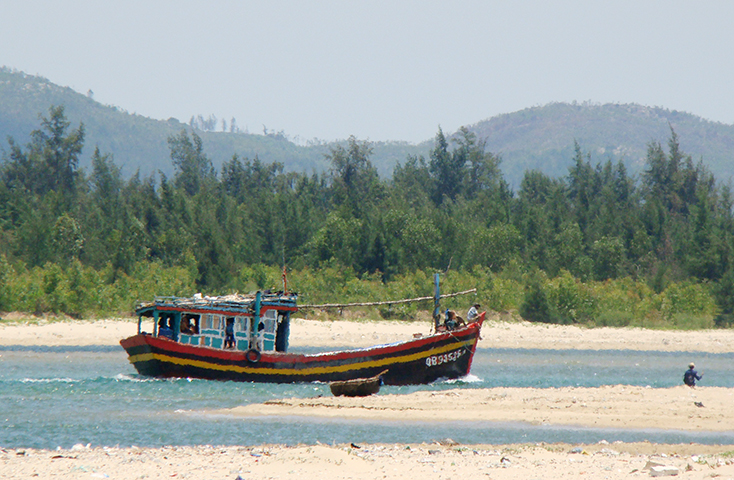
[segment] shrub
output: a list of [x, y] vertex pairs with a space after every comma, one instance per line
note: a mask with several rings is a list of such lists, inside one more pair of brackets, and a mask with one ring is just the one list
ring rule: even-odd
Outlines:
[[532, 322], [553, 323], [564, 323], [563, 319], [559, 318], [551, 304], [540, 280], [535, 280], [526, 286], [524, 297], [519, 310], [520, 315], [525, 319]]
[[592, 319], [596, 312], [596, 302], [591, 290], [587, 288], [577, 280], [567, 271], [563, 270], [560, 276], [548, 282], [549, 300], [557, 313], [564, 323], [585, 323]]
[[635, 318], [631, 313], [622, 311], [601, 311], [596, 317], [593, 322], [594, 326], [607, 327], [626, 327], [635, 324]]
[[3, 253], [0, 257], [0, 311], [7, 311], [11, 309], [12, 299], [11, 281], [14, 276], [14, 272], [12, 267], [8, 262], [5, 255]]
[[718, 328], [732, 328], [734, 325], [734, 314], [720, 314], [713, 318], [714, 327]]

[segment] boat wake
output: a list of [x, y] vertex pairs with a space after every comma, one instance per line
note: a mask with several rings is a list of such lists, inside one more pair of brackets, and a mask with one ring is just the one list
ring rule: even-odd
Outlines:
[[442, 383], [451, 384], [466, 384], [483, 383], [484, 381], [483, 379], [472, 374], [471, 374], [455, 379], [447, 379]]

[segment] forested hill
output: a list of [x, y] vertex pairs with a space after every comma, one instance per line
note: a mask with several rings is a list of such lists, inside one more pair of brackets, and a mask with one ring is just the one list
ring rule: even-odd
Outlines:
[[[173, 173], [167, 139], [188, 126], [173, 118], [166, 121], [155, 120], [94, 101], [92, 94], [82, 95], [69, 88], [56, 85], [41, 77], [27, 75], [4, 68], [0, 72], [0, 134], [2, 148], [7, 151], [6, 137], [12, 136], [18, 144], [24, 145], [30, 140], [30, 132], [38, 128], [40, 116], [46, 116], [52, 105], [64, 105], [67, 119], [76, 126], [83, 121], [86, 135], [85, 142], [86, 147], [80, 158], [80, 166], [88, 170], [91, 164], [91, 156], [96, 145], [104, 153], [111, 153], [125, 176], [129, 177], [139, 169], [142, 176], [146, 176], [159, 170], [171, 177]], [[283, 162], [289, 170], [306, 171], [324, 168], [323, 154], [329, 150], [324, 146], [306, 148], [298, 146], [281, 136], [254, 135], [217, 132], [198, 132], [204, 142], [208, 154], [217, 167], [231, 158], [235, 152], [244, 157], [253, 158], [257, 155], [264, 163]]]
[[[640, 173], [650, 141], [666, 143], [672, 126], [680, 139], [681, 147], [697, 161], [701, 159], [720, 181], [730, 180], [734, 158], [734, 126], [708, 121], [692, 114], [636, 105], [608, 104], [604, 105], [556, 103], [497, 116], [468, 126], [480, 140], [486, 140], [488, 150], [502, 157], [501, 168], [508, 183], [516, 189], [524, 172], [533, 169], [554, 177], [566, 176], [574, 158], [574, 140], [578, 142], [583, 152], [589, 152], [593, 163], [622, 159], [631, 174]], [[85, 96], [69, 88], [56, 85], [43, 78], [0, 67], [0, 149], [7, 151], [7, 136], [13, 137], [17, 144], [24, 145], [29, 141], [30, 132], [38, 128], [40, 116], [47, 115], [51, 105], [64, 105], [67, 119], [74, 125], [84, 122], [86, 132], [85, 148], [80, 158], [80, 166], [89, 171], [94, 146], [99, 146], [102, 153], [111, 153], [124, 176], [129, 177], [139, 170], [143, 177], [162, 170], [170, 178], [173, 173], [167, 139], [190, 125], [173, 118], [166, 121], [155, 120], [96, 102], [91, 94]], [[252, 159], [256, 156], [265, 163], [281, 162], [287, 171], [304, 172], [322, 172], [330, 166], [324, 157], [333, 145], [321, 141], [299, 146], [282, 133], [257, 134], [234, 132], [198, 131], [208, 156], [217, 170], [235, 154]], [[383, 178], [390, 177], [397, 162], [404, 164], [409, 155], [427, 156], [433, 145], [433, 138], [418, 145], [398, 141], [373, 143], [371, 162]]]
[[478, 138], [487, 139], [487, 149], [503, 158], [502, 169], [509, 182], [515, 186], [526, 170], [535, 169], [551, 176], [566, 175], [574, 157], [574, 141], [578, 142], [583, 151], [590, 153], [593, 162], [622, 160], [631, 173], [638, 174], [643, 170], [648, 147], [651, 142], [665, 144], [673, 128], [680, 140], [681, 148], [696, 161], [701, 160], [720, 181], [728, 181], [732, 175], [734, 164], [734, 126], [706, 120], [688, 113], [632, 104], [609, 104], [601, 105], [556, 103], [497, 116], [468, 127]]
[[[30, 139], [30, 132], [38, 128], [40, 117], [47, 115], [51, 106], [64, 106], [67, 119], [76, 127], [82, 121], [85, 127], [85, 149], [80, 157], [80, 166], [89, 172], [94, 146], [99, 146], [101, 153], [111, 153], [124, 176], [129, 177], [139, 170], [143, 177], [162, 170], [169, 178], [173, 173], [167, 139], [190, 125], [173, 118], [161, 121], [128, 112], [118, 107], [100, 104], [93, 99], [93, 94], [83, 95], [67, 87], [59, 86], [42, 77], [34, 76], [0, 67], [0, 151], [8, 151], [7, 136], [11, 137], [20, 145], [25, 145]], [[298, 145], [279, 132], [260, 134], [205, 131], [196, 131], [203, 141], [207, 155], [218, 169], [236, 153], [241, 157], [252, 159], [256, 156], [264, 163], [281, 162], [287, 171], [305, 172], [323, 172], [328, 166], [325, 156], [330, 150], [326, 142], [314, 142], [307, 146]], [[390, 176], [395, 164], [412, 154], [426, 154], [431, 146], [427, 143], [420, 147], [403, 142], [381, 142], [373, 145], [373, 162], [382, 176]]]

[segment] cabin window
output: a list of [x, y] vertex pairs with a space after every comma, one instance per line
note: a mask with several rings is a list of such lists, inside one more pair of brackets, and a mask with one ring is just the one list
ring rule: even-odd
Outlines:
[[221, 321], [221, 317], [218, 315], [207, 314], [204, 320], [204, 328], [210, 330], [214, 329], [215, 330], [219, 330], [222, 328]]
[[158, 327], [158, 336], [174, 339], [174, 330], [175, 320], [174, 315], [166, 312], [159, 313]]
[[243, 332], [247, 331], [246, 318], [241, 316], [237, 316], [239, 317], [236, 317], [235, 327], [235, 331]]
[[193, 314], [183, 314], [181, 320], [180, 329], [181, 333], [191, 335], [195, 335], [199, 333], [200, 329], [200, 323], [199, 325], [200, 316]]
[[173, 329], [174, 323], [174, 317], [172, 314], [166, 313], [162, 313], [160, 314], [159, 315], [159, 328], [164, 328]]

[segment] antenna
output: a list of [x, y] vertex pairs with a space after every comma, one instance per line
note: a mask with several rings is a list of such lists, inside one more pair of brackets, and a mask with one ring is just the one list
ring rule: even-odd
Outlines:
[[439, 273], [434, 273], [434, 309], [433, 313], [434, 327], [434, 331], [438, 331], [438, 329], [440, 322], [440, 294], [439, 277]]
[[283, 289], [283, 293], [286, 294], [288, 293], [287, 278], [287, 272], [285, 258], [285, 237], [283, 234], [282, 256], [282, 262], [283, 268], [282, 273]]

